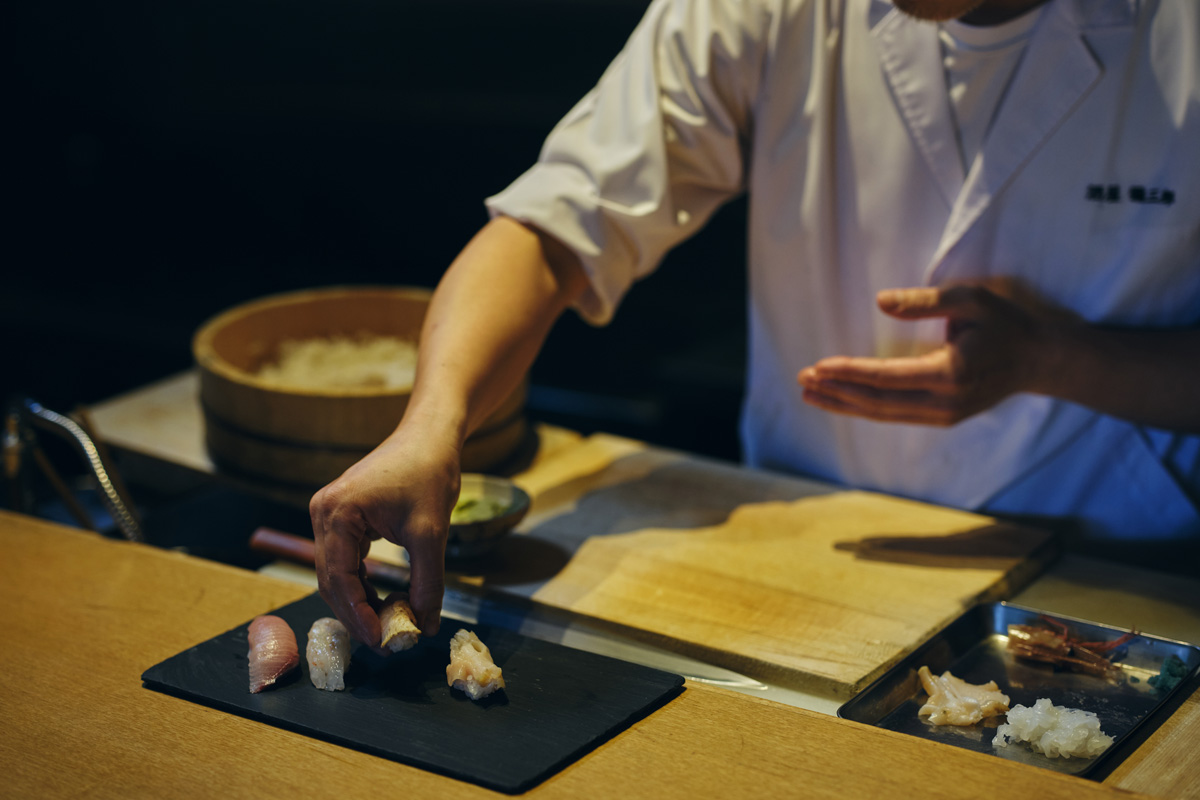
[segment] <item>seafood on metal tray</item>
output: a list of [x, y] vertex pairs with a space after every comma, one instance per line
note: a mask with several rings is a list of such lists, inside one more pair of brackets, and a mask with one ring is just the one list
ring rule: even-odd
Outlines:
[[934, 725], [971, 726], [987, 717], [1000, 715], [1008, 712], [1010, 697], [1000, 692], [995, 680], [979, 685], [967, 683], [947, 670], [940, 676], [934, 676], [926, 665], [918, 669], [918, 676], [930, 699], [919, 709], [918, 715], [926, 718]]
[[1097, 714], [1085, 710], [1056, 706], [1047, 698], [1040, 698], [1030, 707], [1015, 705], [1007, 712], [1007, 722], [998, 727], [993, 742], [994, 747], [1006, 747], [1010, 742], [1028, 742], [1032, 749], [1051, 758], [1092, 758], [1103, 753], [1115, 740], [1103, 732]]
[[1040, 618], [1050, 627], [1012, 624], [1008, 626], [1008, 638], [1007, 649], [1017, 657], [1047, 663], [1074, 671], [1097, 676], [1113, 682], [1118, 681], [1123, 673], [1111, 660], [1114, 651], [1137, 635], [1137, 631], [1132, 631], [1114, 640], [1103, 642], [1084, 641], [1074, 636], [1064, 623], [1044, 615]]

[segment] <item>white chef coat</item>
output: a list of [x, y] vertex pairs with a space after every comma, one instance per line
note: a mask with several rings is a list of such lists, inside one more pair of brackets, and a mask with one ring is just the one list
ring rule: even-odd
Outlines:
[[949, 20], [939, 24], [939, 38], [953, 123], [957, 132], [964, 174], [968, 171], [981, 145], [1034, 26], [1042, 9], [1036, 8], [1002, 24], [986, 26], [972, 26], [957, 20]]
[[895, 321], [875, 309], [874, 296], [881, 289], [1004, 276], [1014, 278], [1093, 323], [1152, 328], [1200, 324], [1200, 5], [1192, 0], [1052, 0], [1044, 6], [980, 151], [964, 172], [947, 94], [936, 25], [905, 17], [884, 0], [657, 0], [595, 89], [551, 133], [535, 166], [487, 204], [490, 210], [540, 227], [576, 251], [592, 283], [578, 310], [594, 323], [606, 322], [631, 284], [652, 271], [668, 249], [697, 230], [721, 203], [749, 191], [749, 342], [747, 391], [740, 425], [748, 463], [972, 510], [1072, 517], [1102, 536], [1167, 539], [1200, 533], [1200, 439], [1130, 425], [1063, 401], [1023, 393], [950, 428], [882, 423], [827, 413], [802, 403], [795, 374], [824, 355], [914, 355], [944, 340], [941, 321]]

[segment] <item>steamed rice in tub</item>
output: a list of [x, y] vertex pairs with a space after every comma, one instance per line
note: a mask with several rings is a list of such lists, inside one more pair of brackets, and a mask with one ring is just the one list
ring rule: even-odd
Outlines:
[[256, 374], [260, 380], [285, 388], [305, 390], [318, 390], [332, 388], [377, 388], [402, 391], [411, 390], [415, 377], [417, 350], [415, 343], [392, 336], [375, 335], [363, 333], [355, 337], [338, 336], [283, 340], [280, 344], [277, 361], [263, 366]]

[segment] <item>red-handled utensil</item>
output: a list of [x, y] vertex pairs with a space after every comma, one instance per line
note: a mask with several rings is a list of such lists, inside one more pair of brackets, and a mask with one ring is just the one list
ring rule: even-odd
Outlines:
[[[280, 557], [301, 564], [311, 566], [315, 565], [315, 541], [265, 527], [259, 527], [250, 538], [251, 549]], [[400, 588], [407, 588], [410, 580], [410, 569], [368, 558], [364, 562], [368, 579]]]

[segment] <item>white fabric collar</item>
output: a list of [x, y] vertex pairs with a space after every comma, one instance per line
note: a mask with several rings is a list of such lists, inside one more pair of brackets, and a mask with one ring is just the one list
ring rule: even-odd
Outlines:
[[958, 46], [966, 50], [982, 51], [1002, 49], [1028, 37], [1039, 19], [1044, 5], [1040, 5], [1016, 18], [997, 25], [981, 26], [969, 25], [958, 20], [951, 20], [940, 24], [943, 31], [955, 40]]

